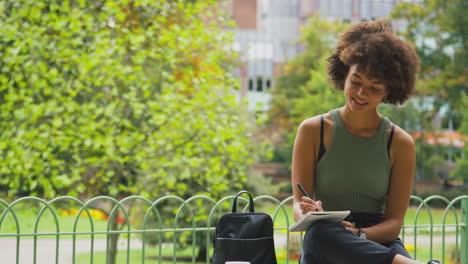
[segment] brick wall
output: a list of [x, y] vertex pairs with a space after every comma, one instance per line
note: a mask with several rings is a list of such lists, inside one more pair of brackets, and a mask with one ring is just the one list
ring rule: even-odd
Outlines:
[[249, 29], [254, 30], [257, 26], [257, 0], [233, 0], [232, 6], [233, 8], [233, 17], [239, 29]]

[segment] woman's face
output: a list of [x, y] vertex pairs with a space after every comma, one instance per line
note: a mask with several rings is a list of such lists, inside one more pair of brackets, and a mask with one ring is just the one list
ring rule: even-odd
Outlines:
[[364, 111], [374, 109], [382, 102], [383, 98], [389, 93], [384, 85], [383, 81], [375, 79], [368, 78], [365, 73], [359, 72], [357, 63], [350, 67], [347, 77], [346, 76], [344, 91], [346, 99], [347, 105], [354, 111]]

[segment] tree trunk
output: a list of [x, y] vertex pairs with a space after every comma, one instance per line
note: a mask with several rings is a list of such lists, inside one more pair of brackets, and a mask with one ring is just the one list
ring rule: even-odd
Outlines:
[[196, 257], [196, 261], [199, 262], [204, 262], [206, 261], [206, 257], [207, 249], [204, 245], [204, 242], [202, 246], [201, 244], [198, 252], [198, 253]]
[[[117, 246], [119, 235], [120, 234], [113, 234], [109, 236], [108, 255], [108, 260], [107, 264], [114, 264], [116, 263], [117, 251]], [[124, 226], [122, 225], [121, 224], [120, 229], [117, 220], [119, 216], [118, 210], [113, 218], [108, 220], [112, 222], [110, 222], [110, 230], [113, 231], [119, 230]]]
[[[133, 207], [134, 201], [127, 201], [123, 207], [123, 208], [116, 209], [115, 215], [107, 221], [111, 221], [110, 224], [110, 230], [113, 231], [121, 231], [125, 226], [128, 223], [129, 219], [125, 219], [120, 225], [118, 221], [119, 217], [120, 217], [124, 215], [121, 210], [125, 210], [126, 211], [128, 216], [130, 217], [131, 213], [130, 211]], [[109, 235], [108, 258], [107, 264], [116, 264], [117, 262], [117, 256], [118, 252], [117, 248], [118, 244], [118, 240], [120, 235], [120, 233], [114, 233], [116, 234]], [[110, 213], [109, 212], [109, 217], [110, 217]]]

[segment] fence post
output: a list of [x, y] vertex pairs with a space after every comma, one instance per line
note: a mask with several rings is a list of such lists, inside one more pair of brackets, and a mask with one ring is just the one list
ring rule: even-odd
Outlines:
[[461, 264], [468, 264], [468, 199], [462, 199], [461, 203], [462, 213], [462, 222], [464, 225], [461, 229]]

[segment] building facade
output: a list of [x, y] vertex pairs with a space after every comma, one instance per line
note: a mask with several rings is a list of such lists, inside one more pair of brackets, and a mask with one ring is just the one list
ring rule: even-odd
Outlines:
[[241, 97], [246, 97], [250, 107], [259, 111], [266, 111], [270, 108], [271, 95], [269, 91], [274, 85], [274, 79], [278, 75], [283, 64], [300, 52], [300, 48], [296, 43], [301, 25], [304, 25], [311, 16], [317, 13], [324, 17], [353, 23], [365, 20], [370, 20], [380, 17], [389, 17], [396, 4], [404, 0], [227, 0], [227, 10], [238, 26], [233, 30], [235, 42], [233, 47], [240, 55], [243, 67], [235, 70], [234, 75], [239, 81], [241, 85], [239, 95]]

